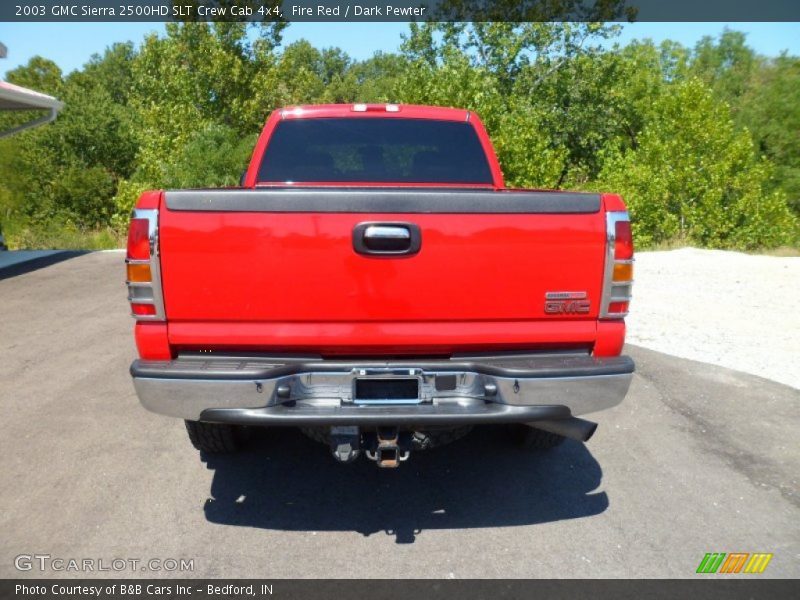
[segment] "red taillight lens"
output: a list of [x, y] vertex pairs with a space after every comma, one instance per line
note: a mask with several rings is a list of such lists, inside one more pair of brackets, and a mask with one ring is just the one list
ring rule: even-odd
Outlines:
[[152, 316], [156, 314], [156, 307], [152, 304], [144, 304], [132, 303], [131, 306], [132, 314], [140, 316]]
[[617, 221], [615, 224], [615, 239], [614, 258], [618, 260], [627, 260], [632, 258], [634, 252], [630, 221]]
[[624, 313], [628, 312], [629, 302], [612, 302], [609, 304], [608, 311], [610, 313]]
[[127, 249], [127, 255], [129, 259], [140, 260], [147, 260], [150, 258], [149, 239], [149, 221], [146, 219], [131, 219], [129, 227]]

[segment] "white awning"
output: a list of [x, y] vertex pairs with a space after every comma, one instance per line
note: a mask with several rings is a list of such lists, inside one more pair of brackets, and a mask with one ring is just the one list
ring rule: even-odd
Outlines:
[[42, 117], [7, 130], [0, 130], [0, 137], [4, 137], [35, 126], [52, 121], [56, 118], [59, 110], [63, 107], [63, 103], [51, 96], [15, 85], [4, 81], [0, 81], [0, 110], [47, 110], [48, 114]]
[[59, 110], [64, 104], [51, 96], [15, 85], [4, 81], [0, 81], [0, 110], [19, 110], [42, 109], [52, 109]]

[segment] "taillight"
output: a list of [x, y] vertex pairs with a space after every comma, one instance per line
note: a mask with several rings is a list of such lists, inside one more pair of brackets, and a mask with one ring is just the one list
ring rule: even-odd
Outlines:
[[351, 111], [356, 112], [400, 112], [400, 106], [396, 104], [375, 104], [357, 103], [352, 105]]
[[607, 240], [606, 247], [606, 259], [600, 317], [610, 319], [624, 318], [628, 313], [633, 281], [634, 250], [629, 216], [627, 212], [621, 211], [607, 212], [606, 223]]
[[126, 280], [132, 316], [139, 320], [163, 320], [165, 315], [162, 295], [158, 254], [158, 211], [153, 209], [135, 209], [129, 226], [126, 262]]
[[150, 250], [149, 243], [150, 239], [149, 232], [150, 221], [145, 218], [132, 218], [129, 225], [127, 249], [127, 256], [129, 259], [142, 260], [149, 260], [150, 256]]
[[155, 306], [151, 304], [131, 303], [131, 308], [133, 315], [138, 316], [156, 316], [156, 311]]
[[149, 262], [141, 264], [133, 263], [129, 263], [126, 265], [127, 279], [128, 282], [143, 283], [152, 282], [152, 275]]
[[627, 313], [628, 311], [629, 302], [611, 302], [608, 307], [608, 313]]
[[615, 237], [614, 246], [614, 258], [617, 260], [627, 260], [633, 258], [633, 245], [631, 227], [629, 219], [624, 221], [616, 221], [614, 224]]
[[612, 280], [616, 282], [628, 281], [632, 280], [633, 270], [633, 263], [627, 263], [629, 264], [615, 262], [614, 264]]

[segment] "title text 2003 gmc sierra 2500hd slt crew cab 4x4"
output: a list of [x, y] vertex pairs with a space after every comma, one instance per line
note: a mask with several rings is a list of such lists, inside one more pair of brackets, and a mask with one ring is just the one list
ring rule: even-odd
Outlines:
[[240, 188], [146, 192], [139, 198], [130, 223], [127, 256], [127, 280], [139, 357], [130, 369], [141, 404], [151, 411], [184, 419], [194, 447], [207, 452], [229, 452], [240, 448], [252, 426], [296, 426], [330, 446], [336, 459], [347, 463], [362, 453], [382, 467], [396, 467], [414, 448], [426, 448], [457, 438], [476, 424], [509, 423], [520, 442], [540, 448], [556, 445], [566, 437], [587, 441], [597, 425], [577, 417], [617, 405], [626, 394], [635, 365], [621, 354], [632, 281], [633, 251], [629, 218], [620, 196], [607, 194], [505, 189], [497, 156], [477, 115], [465, 110], [418, 106], [354, 104], [295, 107], [274, 111], [265, 125]]

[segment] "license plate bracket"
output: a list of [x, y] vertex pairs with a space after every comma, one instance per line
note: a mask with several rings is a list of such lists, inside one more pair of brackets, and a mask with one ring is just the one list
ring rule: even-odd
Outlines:
[[353, 400], [355, 404], [417, 404], [421, 401], [420, 394], [420, 379], [416, 377], [359, 377], [354, 380], [353, 389]]

